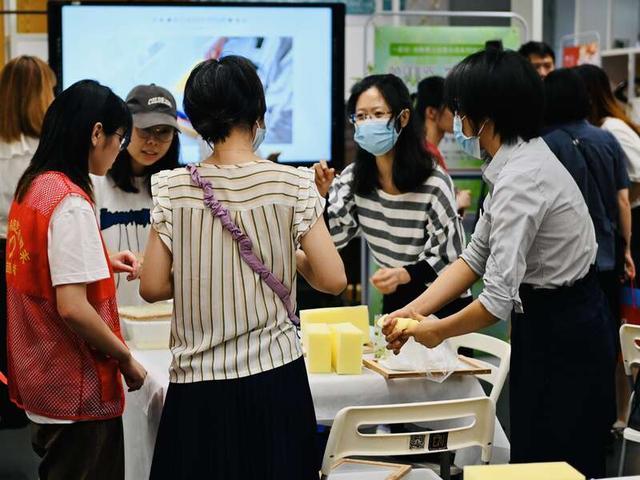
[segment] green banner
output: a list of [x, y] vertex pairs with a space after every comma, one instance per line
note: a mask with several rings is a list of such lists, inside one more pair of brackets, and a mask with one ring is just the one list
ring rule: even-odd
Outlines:
[[411, 91], [415, 90], [417, 83], [423, 78], [433, 75], [445, 75], [454, 65], [467, 56], [484, 48], [485, 42], [491, 40], [502, 40], [505, 48], [517, 49], [521, 43], [518, 29], [513, 27], [462, 27], [380, 26], [375, 28], [375, 54], [374, 73], [394, 73], [403, 79]]

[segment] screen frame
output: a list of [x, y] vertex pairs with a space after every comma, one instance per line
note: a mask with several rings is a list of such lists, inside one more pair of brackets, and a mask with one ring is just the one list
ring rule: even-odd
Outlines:
[[[331, 159], [316, 159], [319, 160], [328, 160], [334, 168], [341, 169], [344, 165], [344, 153], [345, 110], [344, 95], [345, 55], [345, 25], [346, 5], [341, 2], [320, 2], [316, 3], [290, 2], [255, 2], [240, 1], [236, 2], [208, 1], [197, 2], [181, 1], [125, 1], [117, 0], [113, 1], [97, 0], [54, 0], [48, 2], [48, 41], [49, 63], [57, 78], [56, 92], [59, 93], [63, 86], [62, 17], [62, 11], [65, 6], [146, 7], [169, 7], [182, 6], [186, 8], [193, 7], [230, 7], [289, 8], [329, 8], [331, 12], [332, 36], [331, 54], [332, 62], [331, 95]], [[311, 166], [315, 161], [287, 162], [291, 166]]]

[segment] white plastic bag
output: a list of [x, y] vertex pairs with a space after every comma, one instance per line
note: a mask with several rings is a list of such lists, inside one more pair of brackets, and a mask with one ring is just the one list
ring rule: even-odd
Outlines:
[[379, 359], [380, 365], [390, 370], [427, 372], [427, 378], [438, 383], [442, 383], [454, 372], [458, 365], [458, 360], [457, 355], [446, 339], [443, 343], [434, 348], [429, 348], [415, 341], [413, 337], [410, 337], [397, 356], [391, 352], [387, 353], [384, 358]]

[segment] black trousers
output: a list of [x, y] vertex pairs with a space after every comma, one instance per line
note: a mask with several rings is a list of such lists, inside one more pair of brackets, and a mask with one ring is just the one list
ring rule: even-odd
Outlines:
[[534, 289], [525, 285], [521, 286], [520, 293], [524, 314], [513, 314], [511, 335], [512, 351], [510, 377], [511, 463], [566, 461], [590, 479], [605, 477], [606, 440], [611, 424], [611, 408], [614, 392], [614, 338], [612, 338], [610, 312], [595, 273], [591, 271], [586, 277], [570, 287], [554, 289]]
[[39, 468], [39, 480], [124, 480], [124, 446], [122, 418], [118, 417], [114, 419], [95, 421], [85, 421], [68, 424], [41, 424], [31, 423], [31, 434], [33, 450], [42, 458]]
[[636, 267], [636, 271], [640, 271], [640, 206], [631, 209], [632, 221], [632, 226], [631, 249], [632, 257], [634, 261]]

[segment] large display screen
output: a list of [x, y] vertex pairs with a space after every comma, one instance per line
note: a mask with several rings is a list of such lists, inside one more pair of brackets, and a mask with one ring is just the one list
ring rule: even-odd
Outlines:
[[194, 162], [209, 154], [208, 149], [193, 130], [181, 107], [185, 83], [193, 67], [204, 60], [231, 55], [243, 55], [254, 63], [264, 86], [267, 106], [266, 122], [267, 135], [260, 152], [264, 157], [279, 153], [281, 163], [310, 163], [323, 159], [341, 163], [343, 127], [344, 55], [344, 6], [340, 4], [240, 3], [142, 3], [50, 2], [50, 60], [59, 77], [59, 85], [64, 89], [80, 79], [92, 78], [110, 87], [123, 98], [135, 85], [154, 83], [171, 90], [179, 106], [183, 162]]

